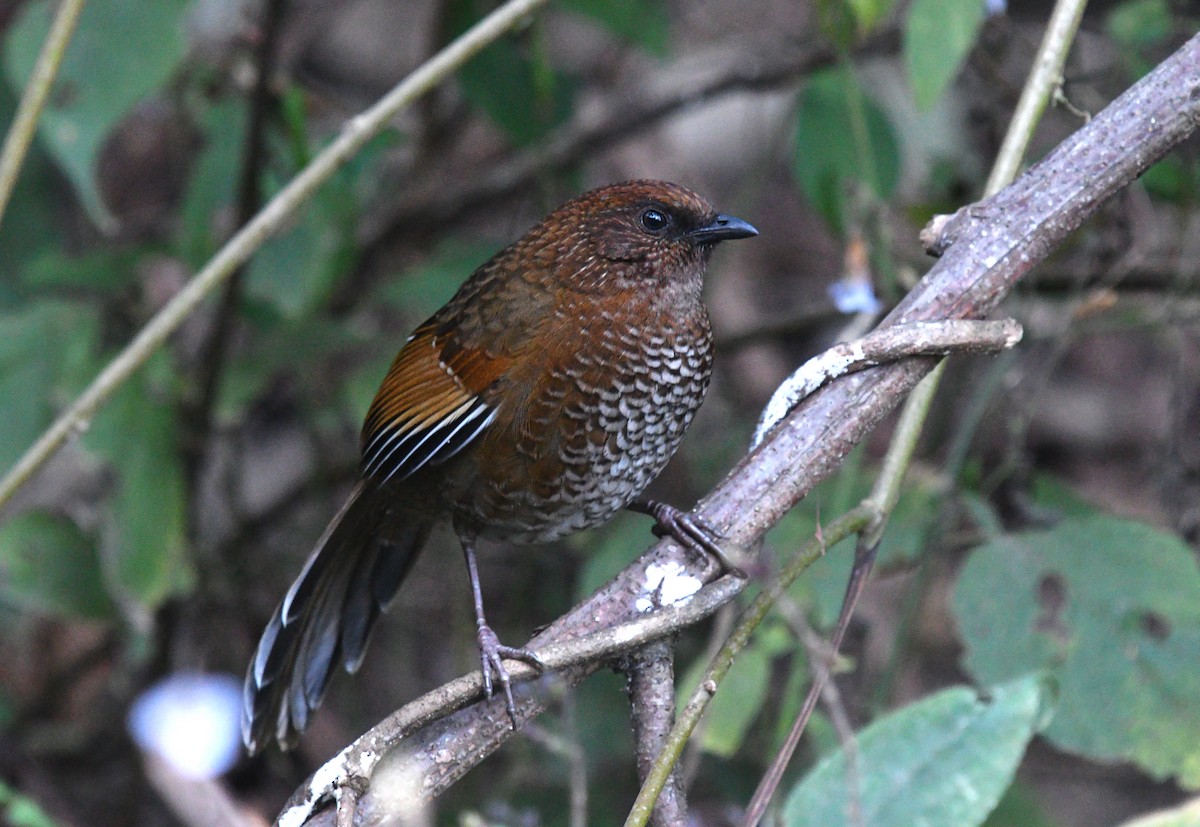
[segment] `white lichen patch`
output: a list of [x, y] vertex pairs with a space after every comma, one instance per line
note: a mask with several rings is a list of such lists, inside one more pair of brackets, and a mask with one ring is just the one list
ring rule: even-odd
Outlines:
[[637, 610], [644, 613], [661, 606], [674, 605], [686, 601], [700, 589], [703, 584], [698, 578], [689, 573], [683, 565], [674, 561], [663, 563], [654, 563], [647, 567], [643, 584], [643, 593], [635, 603]]

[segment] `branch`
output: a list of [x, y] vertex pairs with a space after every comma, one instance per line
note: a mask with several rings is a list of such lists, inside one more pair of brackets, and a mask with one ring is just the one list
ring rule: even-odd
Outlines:
[[[655, 761], [665, 745], [674, 721], [675, 708], [674, 655], [673, 642], [661, 640], [631, 654], [622, 668], [628, 673], [630, 702], [635, 738], [636, 763], [639, 780], [644, 783], [652, 769]], [[684, 795], [678, 772], [674, 765], [650, 817], [650, 827], [678, 827], [686, 824]]]
[[372, 137], [379, 133], [396, 113], [435, 87], [479, 51], [524, 20], [547, 0], [509, 0], [409, 75], [369, 109], [347, 122], [340, 135], [285, 187], [250, 222], [238, 232], [182, 290], [146, 324], [130, 344], [99, 375], [35, 443], [0, 482], [0, 507], [75, 433], [85, 430], [92, 416], [125, 381], [157, 350], [213, 289], [221, 284], [294, 214], [297, 209]]
[[894, 325], [877, 329], [859, 339], [834, 346], [805, 363], [779, 385], [761, 414], [750, 447], [758, 447], [772, 427], [802, 400], [833, 379], [850, 373], [916, 356], [944, 356], [951, 353], [990, 352], [1014, 347], [1022, 336], [1021, 326], [1013, 319], [991, 322], [967, 321], [920, 322]]

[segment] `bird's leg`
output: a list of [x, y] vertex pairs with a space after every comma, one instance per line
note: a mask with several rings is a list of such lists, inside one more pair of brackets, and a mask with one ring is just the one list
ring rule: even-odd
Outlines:
[[480, 652], [482, 676], [485, 694], [489, 700], [493, 695], [493, 672], [502, 688], [513, 731], [517, 729], [517, 720], [509, 673], [503, 663], [503, 657], [522, 661], [541, 671], [545, 664], [530, 650], [502, 645], [494, 631], [487, 625], [484, 613], [480, 581], [475, 555], [473, 537], [460, 537], [465, 557], [472, 590], [477, 626], [477, 638]]
[[666, 503], [649, 499], [636, 499], [627, 506], [629, 510], [651, 516], [657, 521], [652, 531], [656, 537], [670, 537], [687, 549], [699, 554], [708, 554], [718, 561], [725, 572], [744, 579], [748, 575], [729, 558], [719, 544], [719, 535], [714, 528], [698, 517]]

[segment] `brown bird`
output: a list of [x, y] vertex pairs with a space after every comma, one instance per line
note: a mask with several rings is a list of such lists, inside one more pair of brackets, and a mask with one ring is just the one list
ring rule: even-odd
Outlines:
[[719, 213], [704, 199], [679, 185], [656, 181], [635, 181], [599, 188], [567, 202], [475, 271], [449, 302], [413, 333], [395, 359], [366, 416], [361, 435], [362, 477], [324, 533], [262, 635], [245, 682], [242, 726], [245, 743], [253, 754], [274, 736], [285, 748], [304, 730], [339, 662], [351, 673], [359, 667], [372, 625], [392, 600], [436, 523], [449, 522], [462, 543], [473, 593], [485, 690], [491, 697], [493, 675], [503, 688], [515, 727], [515, 711], [503, 657], [540, 664], [532, 652], [501, 645], [485, 620], [474, 552], [477, 538], [540, 544], [604, 522], [624, 507], [656, 517], [656, 534], [673, 536], [685, 545], [720, 554], [709, 528], [664, 503], [636, 499], [673, 454], [708, 389], [712, 362], [709, 318], [701, 298], [702, 279], [713, 247], [719, 241], [758, 235], [747, 222]]

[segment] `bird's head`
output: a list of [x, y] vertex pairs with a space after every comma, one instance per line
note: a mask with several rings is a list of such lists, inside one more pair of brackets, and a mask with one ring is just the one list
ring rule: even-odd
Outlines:
[[576, 286], [583, 288], [617, 279], [670, 280], [701, 277], [711, 249], [720, 241], [756, 236], [759, 232], [747, 222], [718, 212], [707, 200], [683, 186], [663, 181], [637, 180], [602, 187], [572, 199], [545, 218], [535, 232], [545, 244], [544, 253], [554, 257], [560, 266], [565, 259], [573, 260]]

